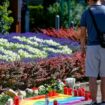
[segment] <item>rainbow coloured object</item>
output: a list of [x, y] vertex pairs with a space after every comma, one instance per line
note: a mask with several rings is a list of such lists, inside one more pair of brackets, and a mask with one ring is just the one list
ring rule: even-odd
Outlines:
[[[56, 100], [57, 100], [59, 105], [76, 105], [74, 104], [79, 103], [85, 99], [85, 97], [74, 97], [69, 95], [61, 94], [56, 94], [58, 95], [49, 97], [49, 105], [53, 105], [53, 101]], [[41, 96], [36, 96], [32, 98], [28, 98], [21, 101], [19, 105], [45, 105], [45, 95], [39, 95]]]

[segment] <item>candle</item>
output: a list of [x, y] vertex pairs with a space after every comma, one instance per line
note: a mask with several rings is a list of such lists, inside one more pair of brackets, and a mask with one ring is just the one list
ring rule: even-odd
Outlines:
[[55, 90], [51, 91], [53, 92], [53, 96], [56, 96], [56, 91]]
[[81, 91], [81, 96], [85, 96], [85, 92], [83, 91]]
[[84, 88], [80, 88], [81, 90], [81, 96], [85, 96], [85, 89]]
[[91, 95], [90, 92], [86, 92], [88, 93], [85, 93], [85, 100], [90, 100], [91, 99]]
[[78, 91], [78, 96], [81, 96], [81, 92], [79, 88]]
[[72, 95], [72, 88], [68, 88], [68, 95]]
[[83, 88], [80, 89], [85, 92], [85, 89]]
[[81, 88], [79, 88], [78, 91], [78, 96], [84, 96], [85, 93], [83, 89]]
[[64, 94], [68, 94], [68, 88], [66, 87], [64, 87]]
[[76, 89], [74, 89], [74, 96], [78, 96], [78, 90]]
[[20, 97], [16, 96], [14, 98], [14, 105], [19, 105], [19, 98]]
[[54, 100], [53, 105], [58, 105], [58, 104], [57, 100]]
[[49, 97], [53, 96], [53, 91], [49, 91], [48, 96], [49, 94]]

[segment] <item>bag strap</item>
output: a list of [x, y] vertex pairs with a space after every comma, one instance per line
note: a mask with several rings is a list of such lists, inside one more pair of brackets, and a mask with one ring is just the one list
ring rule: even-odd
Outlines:
[[93, 22], [94, 26], [96, 30], [97, 34], [101, 33], [98, 27], [97, 26], [95, 18], [91, 10], [91, 8], [89, 8], [89, 12]]

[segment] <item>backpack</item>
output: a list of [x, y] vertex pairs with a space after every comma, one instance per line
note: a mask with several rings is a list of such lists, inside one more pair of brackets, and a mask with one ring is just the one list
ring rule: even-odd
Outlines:
[[89, 8], [89, 12], [93, 22], [95, 28], [100, 42], [100, 46], [103, 48], [105, 48], [105, 32], [101, 32], [98, 27], [96, 23], [95, 17], [94, 16], [91, 10], [91, 8]]

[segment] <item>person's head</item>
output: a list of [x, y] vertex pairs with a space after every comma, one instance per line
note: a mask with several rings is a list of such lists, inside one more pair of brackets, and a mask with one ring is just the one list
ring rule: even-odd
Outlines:
[[98, 0], [86, 0], [89, 5], [92, 5], [102, 1]]

